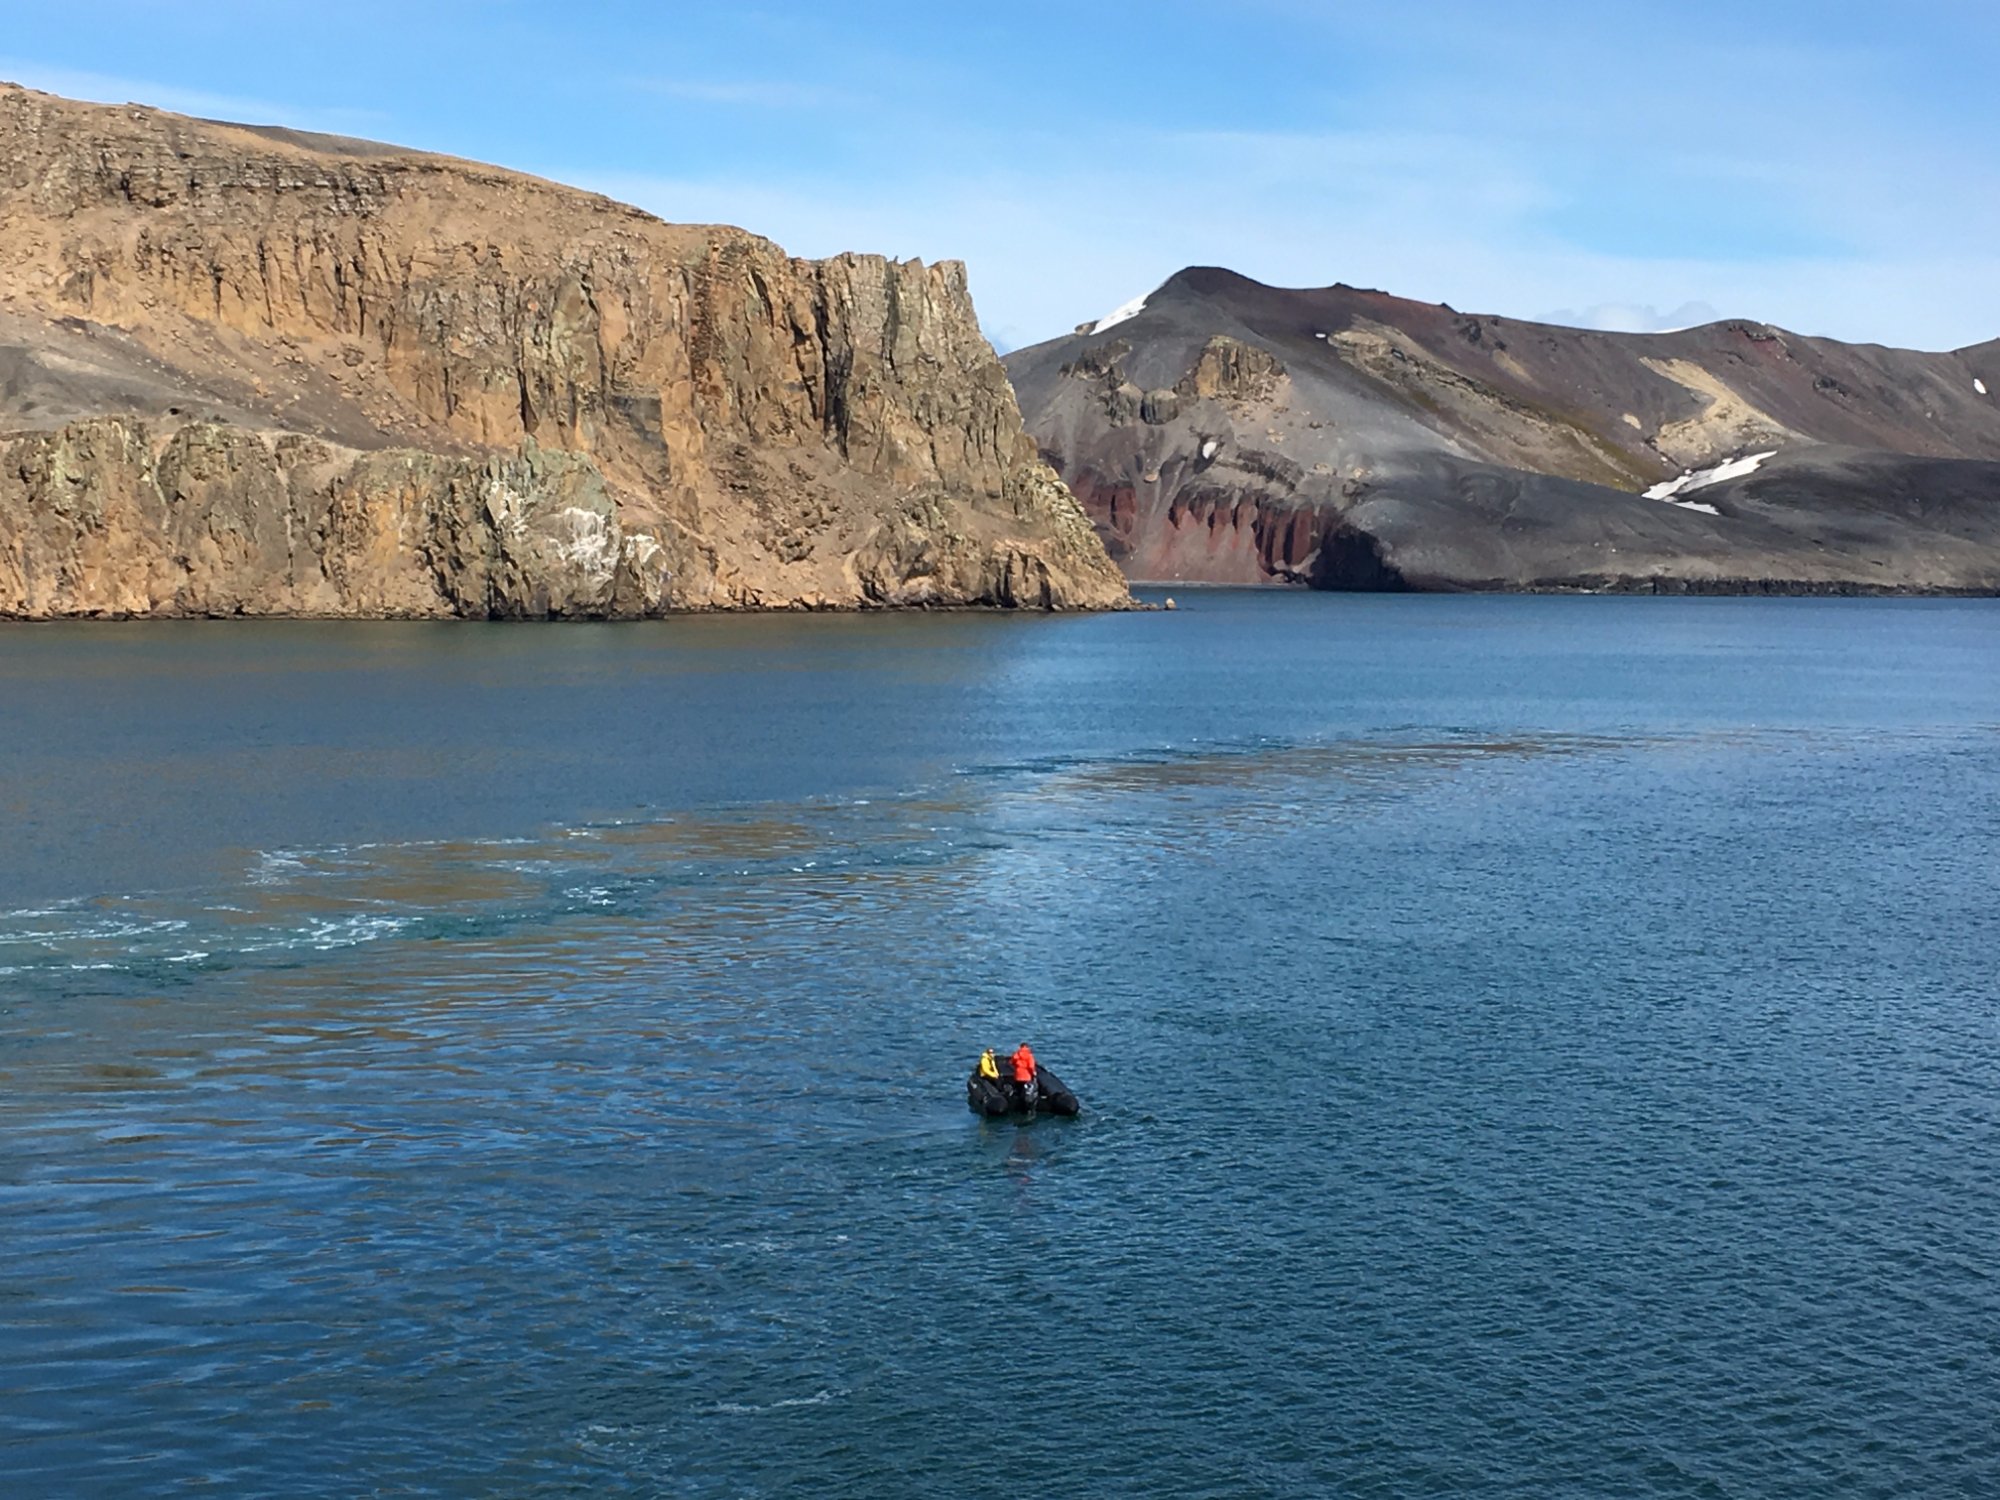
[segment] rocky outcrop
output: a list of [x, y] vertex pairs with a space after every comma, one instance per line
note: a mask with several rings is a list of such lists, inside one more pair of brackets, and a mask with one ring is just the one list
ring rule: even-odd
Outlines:
[[669, 225], [609, 200], [492, 168], [365, 143], [80, 104], [0, 86], [0, 432], [0, 615], [189, 613], [628, 615], [689, 608], [981, 604], [1066, 608], [1118, 607], [1128, 596], [1072, 497], [1040, 461], [1001, 366], [976, 325], [962, 267], [851, 255], [812, 263], [735, 229]]
[[1349, 287], [1287, 292], [1212, 268], [1183, 271], [1100, 334], [1095, 325], [1007, 359], [1032, 431], [1130, 577], [1363, 588], [1986, 593], [2000, 586], [2000, 344], [1935, 355], [1841, 344], [1738, 321], [1651, 337], [1605, 334], [1472, 316]]
[[1211, 337], [1196, 357], [1194, 363], [1174, 386], [1177, 393], [1197, 399], [1225, 400], [1243, 404], [1273, 399], [1286, 372], [1283, 364], [1266, 349], [1221, 335]]
[[242, 615], [537, 618], [606, 617], [657, 612], [673, 595], [671, 559], [650, 535], [624, 533], [602, 476], [589, 460], [529, 443], [515, 456], [447, 457], [405, 449], [362, 453], [294, 435], [275, 437], [200, 422], [179, 426], [161, 440], [140, 420], [104, 417], [0, 444], [0, 515], [9, 518], [9, 545], [0, 549], [0, 598], [15, 617]]

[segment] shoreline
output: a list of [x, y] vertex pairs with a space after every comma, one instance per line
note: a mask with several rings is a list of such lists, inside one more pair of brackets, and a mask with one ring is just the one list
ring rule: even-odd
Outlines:
[[[349, 614], [222, 612], [87, 612], [31, 615], [0, 612], [0, 627], [72, 624], [238, 623], [502, 625], [515, 626], [635, 625], [693, 620], [814, 616], [837, 617], [986, 616], [1054, 619], [1175, 612], [1168, 603], [1134, 597], [1129, 603], [1093, 607], [1047, 608], [970, 603], [885, 605], [812, 603], [674, 608], [640, 614], [490, 615]], [[1713, 584], [1677, 580], [1596, 586], [1549, 585], [1520, 588], [1461, 586], [1370, 590], [1320, 589], [1290, 584], [1132, 580], [1131, 588], [1189, 595], [1234, 593], [1239, 594], [1433, 599], [1502, 598], [1921, 600], [2000, 599], [2000, 589], [1768, 580], [1739, 584]]]

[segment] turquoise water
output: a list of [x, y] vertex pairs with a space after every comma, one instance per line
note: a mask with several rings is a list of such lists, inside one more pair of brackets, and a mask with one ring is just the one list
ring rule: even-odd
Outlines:
[[[253, 625], [15, 628], [0, 635], [0, 1470], [22, 1495], [158, 1493], [876, 1495], [1007, 1485], [1091, 1495], [1985, 1495], [1998, 1491], [2000, 1148], [2000, 606], [1978, 602], [1341, 598], [1210, 593], [1134, 617], [701, 620], [606, 628]], [[1086, 1101], [1083, 1121], [996, 1127], [965, 1112], [961, 1077], [977, 1047], [1029, 1039]]]

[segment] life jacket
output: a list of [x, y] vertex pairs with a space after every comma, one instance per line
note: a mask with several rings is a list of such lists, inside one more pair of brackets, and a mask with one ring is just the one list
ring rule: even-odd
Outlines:
[[1032, 1052], [1026, 1044], [1022, 1044], [1012, 1056], [1013, 1071], [1015, 1082], [1024, 1084], [1034, 1080], [1036, 1072], [1036, 1061]]
[[978, 1071], [981, 1077], [998, 1080], [1000, 1076], [994, 1051], [990, 1048], [984, 1050], [979, 1058]]

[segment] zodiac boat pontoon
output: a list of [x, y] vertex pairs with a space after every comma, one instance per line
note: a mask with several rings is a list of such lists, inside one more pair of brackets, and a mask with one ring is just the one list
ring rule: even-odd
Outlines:
[[973, 1112], [987, 1118], [1026, 1117], [1036, 1115], [1077, 1116], [1081, 1107], [1075, 1095], [1045, 1066], [1038, 1066], [1032, 1104], [1028, 1099], [1025, 1086], [1013, 1080], [1006, 1057], [1002, 1055], [999, 1061], [1001, 1078], [983, 1077], [977, 1062], [967, 1080], [967, 1103]]

